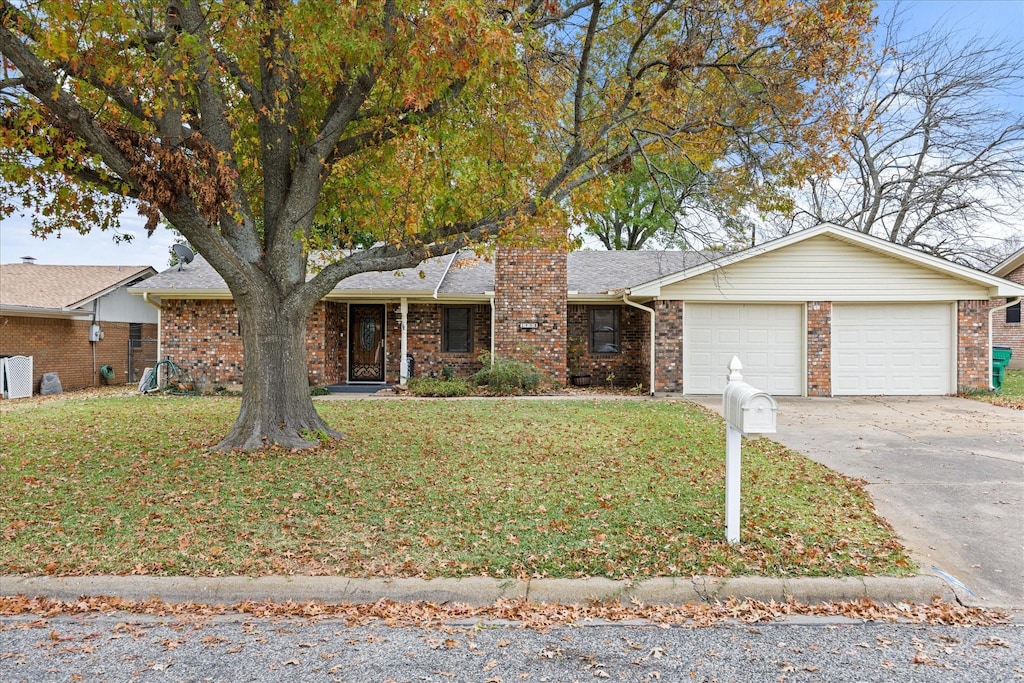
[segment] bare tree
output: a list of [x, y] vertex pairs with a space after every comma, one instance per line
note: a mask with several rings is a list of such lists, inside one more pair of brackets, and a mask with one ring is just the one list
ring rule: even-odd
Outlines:
[[1024, 49], [1019, 45], [980, 40], [967, 40], [939, 27], [907, 39], [900, 39], [899, 7], [884, 24], [876, 64], [860, 88], [851, 88], [848, 106], [854, 123], [852, 134], [840, 144], [847, 168], [838, 175], [812, 177], [796, 200], [798, 209], [779, 224], [783, 233], [827, 221], [954, 260], [976, 264], [992, 262], [1000, 247], [992, 239], [1024, 214], [1024, 118], [1020, 106], [1024, 72]]

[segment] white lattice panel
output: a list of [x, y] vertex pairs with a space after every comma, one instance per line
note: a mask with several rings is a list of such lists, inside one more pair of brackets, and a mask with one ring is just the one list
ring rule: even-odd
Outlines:
[[2, 359], [2, 374], [4, 390], [4, 397], [11, 399], [31, 397], [33, 393], [33, 356], [14, 356]]

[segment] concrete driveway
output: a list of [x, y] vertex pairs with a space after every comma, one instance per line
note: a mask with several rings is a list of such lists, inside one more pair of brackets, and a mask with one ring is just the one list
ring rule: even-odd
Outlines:
[[[779, 397], [778, 401], [778, 433], [770, 437], [841, 473], [865, 480], [879, 513], [890, 522], [924, 573], [945, 574], [967, 587], [956, 591], [964, 604], [1024, 609], [1024, 412], [954, 397], [864, 397], [831, 399]], [[721, 397], [702, 397], [695, 401], [721, 413]]]

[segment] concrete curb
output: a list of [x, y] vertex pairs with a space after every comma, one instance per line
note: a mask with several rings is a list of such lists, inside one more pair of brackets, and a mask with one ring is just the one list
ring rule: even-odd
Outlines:
[[286, 576], [205, 578], [134, 576], [34, 577], [0, 576], [0, 594], [48, 597], [68, 601], [85, 596], [115, 596], [135, 600], [157, 598], [170, 603], [230, 604], [247, 600], [285, 602], [370, 603], [385, 599], [403, 602], [420, 601], [487, 606], [502, 598], [526, 598], [535, 602], [568, 604], [608, 600], [664, 605], [723, 601], [730, 597], [780, 602], [792, 599], [804, 603], [850, 601], [867, 598], [879, 603], [925, 603], [937, 596], [952, 603], [958, 599], [952, 588], [939, 577], [920, 575], [906, 578], [884, 577], [816, 578], [715, 577], [661, 578], [620, 581], [599, 578], [573, 579], [502, 580], [482, 577], [423, 579], [404, 579]]

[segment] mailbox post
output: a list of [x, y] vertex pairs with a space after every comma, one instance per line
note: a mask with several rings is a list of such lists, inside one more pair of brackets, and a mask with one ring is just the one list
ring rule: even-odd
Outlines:
[[723, 393], [723, 413], [727, 423], [726, 447], [726, 540], [730, 543], [738, 543], [740, 525], [741, 435], [748, 434], [775, 433], [777, 405], [772, 397], [743, 381], [740, 372], [742, 364], [735, 355], [729, 365], [729, 380]]

